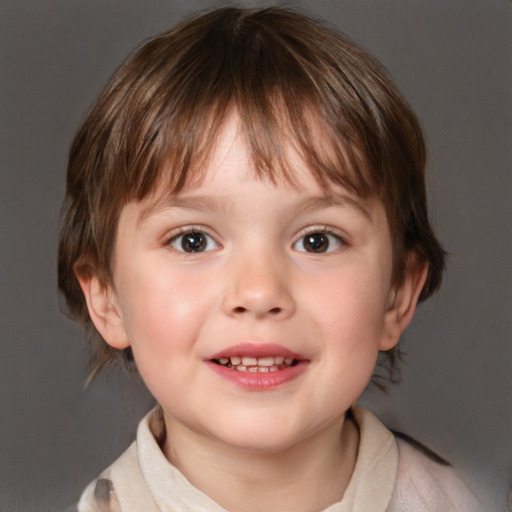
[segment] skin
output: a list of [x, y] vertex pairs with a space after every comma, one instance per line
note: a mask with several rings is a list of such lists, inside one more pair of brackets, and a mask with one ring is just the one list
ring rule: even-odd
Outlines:
[[[128, 203], [121, 212], [113, 262], [113, 286], [105, 286], [90, 272], [76, 270], [94, 323], [108, 344], [119, 349], [131, 346], [141, 377], [163, 408], [167, 434], [163, 452], [193, 484], [230, 511], [283, 510], [311, 511], [322, 509], [342, 498], [357, 458], [358, 430], [351, 420], [345, 420], [345, 413], [366, 387], [374, 368], [378, 351], [393, 348], [412, 318], [428, 267], [412, 258], [402, 284], [392, 284], [392, 244], [384, 206], [375, 196], [361, 200], [340, 187], [333, 188], [336, 200], [329, 201], [298, 155], [289, 150], [289, 162], [296, 173], [298, 186], [256, 178], [248, 151], [239, 135], [235, 116], [226, 123], [202, 183], [169, 198], [164, 190], [139, 202]], [[297, 376], [281, 384], [250, 390], [213, 370], [212, 355], [241, 343], [251, 347], [270, 343], [299, 354], [304, 367]], [[191, 238], [207, 244], [197, 252], [186, 252], [191, 246], [183, 243], [183, 233], [205, 233]], [[311, 252], [310, 239], [320, 252]]]

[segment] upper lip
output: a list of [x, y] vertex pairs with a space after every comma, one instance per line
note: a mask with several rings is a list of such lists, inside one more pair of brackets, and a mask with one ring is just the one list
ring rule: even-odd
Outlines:
[[207, 360], [216, 360], [222, 358], [228, 358], [234, 356], [267, 357], [271, 356], [276, 357], [281, 356], [285, 358], [292, 358], [296, 360], [305, 360], [306, 358], [302, 355], [278, 344], [272, 343], [247, 342], [234, 345], [213, 354], [205, 358]]

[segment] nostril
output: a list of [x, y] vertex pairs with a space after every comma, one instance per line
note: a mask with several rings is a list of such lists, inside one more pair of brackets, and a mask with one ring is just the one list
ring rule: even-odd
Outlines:
[[[237, 314], [241, 314], [246, 312], [249, 310], [248, 309], [242, 306], [238, 306], [233, 309], [233, 313]], [[281, 313], [283, 308], [279, 307], [275, 307], [268, 310], [269, 314], [273, 315], [277, 315]]]

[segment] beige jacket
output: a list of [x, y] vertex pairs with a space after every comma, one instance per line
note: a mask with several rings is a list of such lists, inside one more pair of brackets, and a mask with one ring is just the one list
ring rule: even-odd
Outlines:
[[[395, 438], [372, 413], [356, 405], [353, 410], [355, 420], [360, 430], [360, 444], [355, 469], [348, 486], [341, 501], [330, 506], [322, 512], [483, 512], [475, 498], [456, 475], [451, 467], [438, 464], [406, 442]], [[137, 438], [124, 454], [87, 487], [78, 503], [78, 512], [227, 512], [206, 495], [191, 485], [177, 469], [167, 461], [157, 442], [163, 431], [163, 422], [160, 409], [156, 408], [143, 419], [138, 427]]]

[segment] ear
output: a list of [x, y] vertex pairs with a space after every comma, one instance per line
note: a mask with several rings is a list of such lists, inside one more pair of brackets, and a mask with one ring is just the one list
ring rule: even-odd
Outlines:
[[428, 270], [428, 263], [419, 259], [417, 253], [410, 253], [408, 259], [406, 272], [403, 280], [390, 291], [388, 306], [385, 314], [383, 332], [379, 346], [379, 350], [386, 351], [391, 349], [396, 346], [402, 334], [411, 322], [414, 315], [420, 294], [427, 278]]
[[91, 268], [87, 265], [76, 265], [74, 271], [85, 298], [90, 318], [103, 339], [112, 347], [118, 349], [122, 349], [127, 348], [130, 344], [127, 336], [123, 319], [114, 293], [111, 287], [102, 283]]

